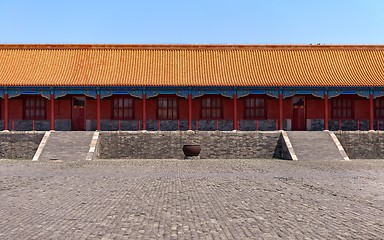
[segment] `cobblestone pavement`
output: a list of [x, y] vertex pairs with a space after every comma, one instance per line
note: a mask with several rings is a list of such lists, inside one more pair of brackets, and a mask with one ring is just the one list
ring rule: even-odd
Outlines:
[[39, 162], [0, 160], [0, 239], [281, 239], [384, 239], [384, 160], [338, 162], [262, 160], [125, 160], [59, 162]]

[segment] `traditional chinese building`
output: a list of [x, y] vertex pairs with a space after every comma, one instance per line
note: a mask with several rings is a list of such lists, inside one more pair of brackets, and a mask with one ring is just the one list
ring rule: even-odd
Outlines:
[[384, 46], [368, 45], [0, 45], [0, 66], [1, 128], [5, 130], [186, 130], [273, 130], [277, 129], [294, 130], [372, 130], [383, 129], [384, 107]]

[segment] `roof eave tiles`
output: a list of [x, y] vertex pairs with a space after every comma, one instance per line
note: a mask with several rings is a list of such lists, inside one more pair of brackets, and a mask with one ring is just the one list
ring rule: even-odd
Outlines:
[[104, 45], [100, 44], [80, 45], [76, 44], [68, 45], [53, 44], [37, 45], [27, 45], [0, 45], [0, 86], [7, 86], [239, 86], [272, 87], [295, 86], [313, 86], [317, 87], [336, 86], [363, 86], [370, 87], [383, 85], [384, 75], [384, 45]]

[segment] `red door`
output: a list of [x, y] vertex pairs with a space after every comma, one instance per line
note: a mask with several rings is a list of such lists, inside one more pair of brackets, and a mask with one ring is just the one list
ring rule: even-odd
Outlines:
[[306, 126], [305, 107], [305, 98], [303, 97], [294, 97], [293, 100], [293, 113], [292, 126], [292, 130], [297, 131], [304, 131], [306, 130]]
[[72, 130], [75, 131], [85, 131], [85, 97], [73, 97], [72, 102]]

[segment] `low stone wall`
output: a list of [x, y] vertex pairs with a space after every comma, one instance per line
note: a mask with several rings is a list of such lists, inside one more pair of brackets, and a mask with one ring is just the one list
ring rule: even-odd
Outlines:
[[28, 120], [10, 120], [9, 123], [9, 130], [22, 131], [30, 131], [34, 130], [39, 131], [48, 131], [50, 128], [50, 124], [49, 120], [34, 120], [36, 121]]
[[0, 132], [0, 158], [5, 159], [32, 159], [44, 135], [44, 132]]
[[[146, 126], [148, 131], [158, 131], [159, 129], [162, 131], [188, 131], [188, 120], [146, 120]], [[207, 131], [233, 131], [233, 120], [199, 120], [197, 123], [194, 119], [192, 122], [192, 130]], [[119, 127], [119, 121], [115, 120], [101, 120], [100, 124], [102, 131], [136, 131], [142, 129], [142, 121], [138, 120], [124, 120], [120, 121], [120, 130]], [[258, 120], [256, 124], [256, 120], [239, 120], [239, 131], [255, 131], [257, 126], [259, 131], [273, 131], [277, 128], [275, 119], [268, 120]], [[86, 122], [86, 130], [91, 131], [96, 130], [96, 120], [91, 120], [87, 119]], [[283, 123], [283, 128], [286, 130], [290, 130], [290, 119], [285, 119]]]
[[379, 130], [384, 131], [384, 121], [382, 120], [377, 120], [374, 122], [374, 126], [373, 126], [375, 130]]
[[384, 132], [378, 131], [338, 131], [334, 133], [338, 138], [345, 151], [350, 159], [384, 159]]
[[253, 131], [257, 130], [264, 131], [272, 131], [276, 130], [277, 126], [277, 120], [240, 120], [239, 123], [239, 129], [242, 131]]
[[[36, 121], [28, 120], [9, 120], [8, 127], [9, 130], [20, 131], [49, 131], [50, 129], [50, 121], [48, 120], [34, 120]], [[55, 130], [60, 131], [70, 131], [71, 129], [71, 120], [69, 119], [57, 119], [59, 120], [55, 120]], [[2, 119], [0, 122], [0, 130], [4, 130], [4, 122]]]
[[209, 131], [177, 131], [173, 132], [167, 131], [149, 131], [147, 132], [100, 132], [98, 147], [99, 158], [106, 159], [118, 158], [135, 159], [183, 159], [184, 157], [182, 150], [183, 144], [200, 144], [202, 149], [200, 154], [200, 158], [205, 159], [217, 159], [221, 158], [232, 159], [240, 158], [241, 159], [262, 159], [281, 158], [281, 140], [279, 142], [280, 132], [247, 132], [239, 131], [235, 132]]
[[[332, 131], [336, 131], [340, 130], [345, 131], [357, 131], [359, 126], [360, 130], [368, 130], [369, 128], [369, 121], [367, 120], [363, 120], [359, 121], [355, 120], [341, 120], [340, 122], [337, 120], [330, 120], [329, 123], [329, 130]], [[341, 126], [338, 125], [342, 124], [341, 125]]]
[[56, 119], [55, 122], [55, 130], [60, 131], [70, 131], [71, 129], [71, 119]]
[[[339, 123], [339, 120], [329, 120], [328, 122], [330, 131], [336, 131], [340, 130], [345, 131], [353, 131], [357, 130], [368, 131], [369, 129], [369, 120], [359, 120], [361, 121], [355, 120], [341, 120]], [[312, 131], [322, 131], [324, 128], [324, 120], [322, 119], [309, 119], [306, 121], [310, 123], [308, 124], [307, 125], [307, 130]]]
[[[141, 120], [109, 120], [101, 119], [100, 123], [101, 131], [135, 131], [142, 130], [143, 126]], [[188, 131], [188, 120], [147, 120], [146, 125], [148, 131]], [[198, 120], [200, 121], [192, 120], [192, 130], [205, 131], [233, 131], [233, 120]], [[33, 121], [34, 123], [34, 131], [50, 131], [50, 120], [10, 120], [8, 128], [9, 130], [22, 131], [33, 131]], [[239, 131], [274, 131], [278, 128], [277, 123], [278, 119], [269, 119], [267, 120], [242, 120], [238, 121]], [[71, 119], [55, 119], [55, 131], [71, 131]], [[85, 124], [86, 131], [95, 131], [97, 127], [97, 121], [94, 119], [86, 119]], [[284, 119], [283, 124], [283, 130], [291, 130], [291, 119]], [[3, 120], [0, 120], [0, 130], [4, 130], [4, 124]]]
[[[173, 120], [159, 120], [161, 121], [153, 120], [147, 120], [146, 122], [147, 130], [150, 131], [156, 131], [160, 129], [160, 130], [165, 131], [169, 131], [188, 130], [188, 121], [186, 120], [179, 120], [181, 121]], [[141, 128], [139, 129], [142, 129], [142, 125]]]

